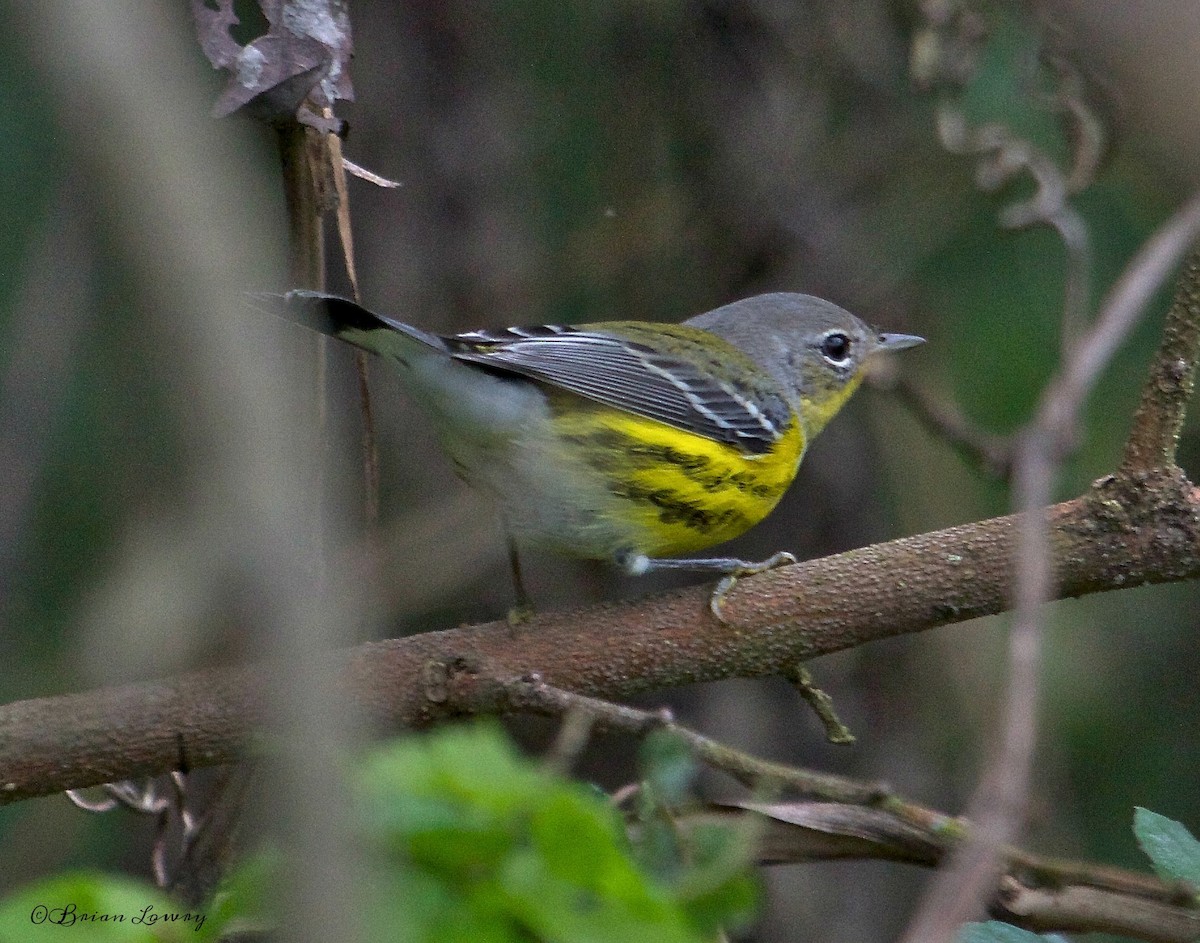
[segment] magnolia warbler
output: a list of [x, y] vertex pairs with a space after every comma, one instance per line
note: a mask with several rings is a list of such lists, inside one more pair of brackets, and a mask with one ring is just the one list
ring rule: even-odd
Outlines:
[[430, 415], [443, 447], [463, 479], [495, 500], [506, 531], [519, 610], [530, 611], [520, 575], [516, 541], [529, 541], [576, 557], [611, 560], [632, 575], [665, 568], [700, 570], [724, 574], [711, 598], [712, 613], [721, 619], [721, 603], [736, 577], [795, 561], [787, 552], [757, 563], [734, 558], [676, 559], [738, 536], [771, 512], [794, 478], [806, 447], [860, 385], [866, 360], [875, 352], [904, 349], [924, 342], [914, 335], [879, 333], [833, 303], [803, 294], [771, 293], [735, 302], [674, 325], [637, 321], [614, 321], [568, 326], [518, 327], [439, 336], [375, 313], [344, 297], [294, 290], [284, 297], [284, 316], [379, 355], [399, 369], [409, 392]]

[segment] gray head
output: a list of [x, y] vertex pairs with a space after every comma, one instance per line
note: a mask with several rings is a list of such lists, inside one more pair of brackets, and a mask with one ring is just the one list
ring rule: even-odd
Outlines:
[[865, 362], [875, 352], [899, 350], [922, 343], [923, 339], [913, 335], [879, 333], [841, 307], [814, 296], [790, 293], [769, 293], [738, 301], [689, 319], [685, 324], [714, 333], [745, 352], [787, 390], [809, 436], [815, 435], [841, 407], [861, 382]]

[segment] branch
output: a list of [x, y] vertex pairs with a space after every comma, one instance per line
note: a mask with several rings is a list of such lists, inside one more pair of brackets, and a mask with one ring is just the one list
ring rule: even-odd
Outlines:
[[1123, 456], [1122, 471], [1124, 476], [1174, 466], [1179, 435], [1183, 424], [1186, 405], [1193, 392], [1196, 364], [1200, 357], [1200, 250], [1196, 250], [1186, 261], [1178, 281], [1174, 299], [1167, 316], [1161, 344], [1144, 387]]
[[[936, 868], [952, 850], [971, 838], [972, 823], [907, 801], [884, 787], [788, 767], [750, 755], [675, 723], [668, 712], [641, 710], [557, 689], [534, 677], [507, 682], [508, 707], [562, 719], [560, 738], [578, 747], [594, 727], [615, 729], [640, 737], [655, 729], [668, 731], [685, 745], [699, 761], [726, 772], [760, 796], [787, 789], [822, 798], [820, 802], [746, 802], [711, 804], [675, 815], [676, 824], [683, 829], [701, 828], [715, 821], [728, 825], [752, 816], [756, 860], [761, 864], [853, 859], [901, 861]], [[1001, 879], [989, 908], [994, 916], [1031, 929], [1123, 933], [1147, 940], [1190, 943], [1200, 936], [1200, 904], [1178, 885], [1144, 874], [1081, 862], [1040, 857], [1011, 846], [999, 848]]]
[[[709, 805], [675, 815], [676, 824], [683, 830], [701, 828], [716, 821], [728, 825], [753, 816], [754, 856], [762, 864], [854, 859], [901, 861], [934, 868], [973, 835], [971, 823], [905, 800], [883, 787], [785, 766], [750, 755], [675, 723], [668, 712], [641, 710], [554, 688], [534, 677], [508, 682], [509, 707], [562, 719], [561, 737], [578, 746], [593, 728], [602, 727], [642, 736], [653, 730], [666, 730], [679, 739], [699, 761], [728, 773], [759, 796], [791, 789], [823, 799], [818, 802], [741, 802]], [[1191, 893], [1152, 876], [1088, 863], [1039, 857], [1014, 847], [999, 848], [1002, 879], [988, 909], [998, 918], [1038, 931], [1060, 930], [1121, 933], [1147, 940], [1191, 943], [1200, 936], [1200, 905]]]
[[1006, 480], [1011, 476], [1014, 445], [1009, 437], [993, 434], [975, 426], [953, 402], [940, 400], [902, 376], [888, 387], [930, 433], [946, 442], [969, 464], [990, 478]]
[[[1076, 439], [1081, 408], [1104, 367], [1145, 311], [1154, 294], [1200, 234], [1200, 192], [1181, 207], [1136, 253], [1108, 294], [1091, 328], [1070, 349], [1061, 370], [1045, 388], [1035, 417], [1021, 434], [1014, 474], [1013, 504], [1023, 512], [1015, 550], [1014, 623], [1009, 642], [1010, 677], [999, 744], [969, 805], [968, 814], [976, 823], [975, 838], [958, 849], [941, 876], [930, 886], [905, 935], [903, 941], [950, 940], [994, 885], [999, 873], [1001, 848], [1013, 838], [1024, 816], [1036, 734], [1041, 607], [1053, 594], [1052, 550], [1048, 530], [1040, 509], [1050, 502], [1059, 463]], [[1182, 475], [1167, 469], [1162, 477], [1179, 482]], [[1186, 362], [1180, 376], [1191, 376]]]
[[[988, 908], [991, 916], [1036, 932], [1102, 932], [1162, 943], [1193, 943], [1200, 935], [1200, 909], [1192, 895], [1149, 875], [1085, 863], [1044, 858], [1013, 847], [1003, 850], [1002, 876]], [[675, 818], [683, 830], [699, 829], [714, 823], [735, 824], [752, 814], [756, 819], [757, 858], [760, 864], [783, 864], [828, 860], [889, 860], [936, 868], [960, 839], [934, 829], [921, 827], [884, 810], [829, 802], [713, 804]]]
[[[490, 713], [506, 707], [505, 680], [537, 672], [548, 684], [582, 694], [612, 698], [699, 681], [784, 674], [801, 661], [868, 642], [998, 613], [1007, 609], [1017, 517], [1005, 516], [877, 545], [772, 571], [740, 582], [727, 601], [725, 626], [708, 617], [706, 585], [633, 602], [538, 616], [516, 636], [500, 622], [366, 644], [329, 660], [328, 665], [374, 721], [391, 727], [423, 725], [464, 713]], [[11, 704], [0, 709], [0, 803], [124, 778], [168, 772], [179, 764], [181, 738], [188, 763], [194, 767], [232, 761], [243, 752], [262, 715], [264, 680], [291, 668], [258, 665]], [[1117, 488], [1108, 481], [1096, 493], [1048, 509], [1057, 596], [1063, 598], [1134, 585], [1182, 580], [1200, 575], [1200, 493], [1180, 477]]]
[[1033, 931], [1104, 932], [1164, 943], [1193, 943], [1200, 935], [1200, 918], [1191, 899], [1177, 890], [1171, 897], [1112, 890], [1082, 882], [1070, 882], [1060, 885], [1025, 882], [1011, 874], [1001, 879], [998, 895], [991, 908], [993, 915]]
[[[1057, 389], [1050, 390], [1045, 405], [1046, 415], [1038, 419], [1048, 427], [1062, 427], [1064, 417], [1077, 410], [1099, 375], [1151, 301], [1200, 234], [1200, 192], [1196, 192], [1143, 245], [1108, 294], [1087, 342], [1071, 356]], [[1164, 378], [1152, 375], [1151, 380], [1176, 391], [1175, 398], [1181, 395], [1183, 381], [1188, 383], [1200, 350], [1194, 339], [1187, 339], [1188, 333], [1198, 330], [1196, 319], [1200, 307], [1192, 302], [1175, 306], [1172, 323], [1184, 336], [1177, 346], [1171, 344], [1171, 350], [1185, 359], [1183, 372], [1176, 368], [1177, 378], [1169, 368]], [[1181, 291], [1195, 295], [1194, 273], [1189, 269]], [[1180, 421], [1184, 404], [1180, 403], [1175, 410]]]
[[696, 758], [729, 774], [749, 788], [773, 793], [785, 788], [801, 794], [832, 802], [871, 804], [891, 796], [890, 790], [882, 784], [868, 784], [835, 775], [818, 773], [764, 760], [735, 749], [675, 722], [669, 711], [650, 712], [550, 686], [536, 676], [504, 682], [506, 711], [533, 713], [553, 717], [569, 717], [574, 713], [583, 714], [598, 726], [640, 736], [654, 730], [666, 730], [684, 743]]

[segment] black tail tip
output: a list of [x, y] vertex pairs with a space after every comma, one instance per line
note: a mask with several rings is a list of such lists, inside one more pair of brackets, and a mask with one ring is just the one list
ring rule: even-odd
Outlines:
[[248, 293], [257, 306], [286, 320], [334, 337], [342, 330], [349, 329], [366, 330], [379, 329], [382, 325], [378, 316], [351, 300], [340, 296], [313, 290], [294, 289], [282, 294], [261, 292]]

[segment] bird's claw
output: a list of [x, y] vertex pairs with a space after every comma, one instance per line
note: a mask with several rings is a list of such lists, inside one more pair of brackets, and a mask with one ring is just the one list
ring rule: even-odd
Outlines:
[[782, 566], [796, 563], [797, 559], [791, 552], [780, 551], [765, 560], [757, 562], [742, 561], [738, 567], [725, 574], [718, 582], [710, 598], [709, 607], [714, 617], [722, 624], [727, 624], [723, 614], [724, 603], [730, 591], [741, 577], [756, 574]]

